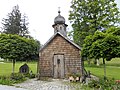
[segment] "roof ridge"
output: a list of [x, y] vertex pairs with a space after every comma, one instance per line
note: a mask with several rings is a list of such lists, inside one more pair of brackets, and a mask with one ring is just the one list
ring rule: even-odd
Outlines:
[[54, 39], [57, 34], [58, 34], [64, 38], [66, 40], [76, 47], [81, 50], [81, 47], [79, 46], [68, 38], [63, 35], [59, 32], [56, 33], [44, 44], [40, 50], [41, 52], [52, 40], [53, 39]]

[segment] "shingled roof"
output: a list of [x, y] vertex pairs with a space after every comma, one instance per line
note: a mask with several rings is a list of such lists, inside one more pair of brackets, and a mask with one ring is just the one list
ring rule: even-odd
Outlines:
[[72, 41], [66, 37], [64, 36], [59, 32], [58, 32], [52, 36], [42, 47], [40, 50], [41, 51], [48, 46], [49, 43], [58, 35], [59, 35], [71, 44], [77, 48], [81, 50], [81, 47], [80, 47]]

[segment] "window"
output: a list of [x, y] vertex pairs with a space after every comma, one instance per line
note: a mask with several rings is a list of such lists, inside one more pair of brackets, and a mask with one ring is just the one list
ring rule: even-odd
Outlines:
[[62, 27], [60, 25], [60, 30], [62, 30]]
[[60, 59], [57, 59], [57, 64], [60, 64]]

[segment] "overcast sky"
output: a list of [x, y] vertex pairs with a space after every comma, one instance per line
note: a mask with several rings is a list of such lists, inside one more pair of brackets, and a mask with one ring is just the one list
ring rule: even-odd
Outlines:
[[[0, 0], [0, 27], [2, 26], [1, 23], [3, 18], [7, 18], [8, 13], [12, 12], [13, 6], [19, 5], [19, 8], [22, 14], [26, 14], [27, 17], [28, 15], [29, 29], [29, 30], [31, 34], [34, 38], [38, 40], [43, 44], [54, 34], [54, 28], [53, 30], [52, 26], [54, 23], [54, 19], [58, 14], [58, 7], [62, 7], [60, 8], [61, 12], [61, 15], [65, 17], [66, 21], [66, 25], [67, 24], [69, 25], [67, 29], [68, 30], [70, 30], [71, 29], [70, 24], [68, 20], [69, 15], [70, 5], [71, 0]], [[117, 2], [119, 9], [120, 7], [120, 0], [116, 0], [116, 4]]]

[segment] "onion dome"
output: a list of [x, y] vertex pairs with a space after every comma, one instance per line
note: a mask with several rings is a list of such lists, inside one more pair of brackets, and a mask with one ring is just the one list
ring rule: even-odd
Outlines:
[[59, 16], [55, 17], [54, 22], [56, 24], [65, 24], [65, 18], [59, 14], [62, 12], [58, 11], [58, 15]]

